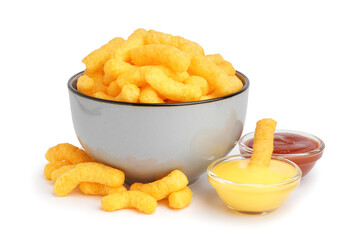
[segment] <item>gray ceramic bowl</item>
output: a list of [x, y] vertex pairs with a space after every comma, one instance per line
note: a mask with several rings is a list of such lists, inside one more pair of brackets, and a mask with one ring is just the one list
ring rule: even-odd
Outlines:
[[73, 124], [77, 136], [81, 144], [87, 153], [98, 161], [123, 170], [126, 176], [126, 183], [154, 181], [164, 176], [174, 169], [178, 169], [184, 172], [188, 178], [190, 183], [194, 182], [201, 174], [205, 172], [209, 164], [214, 160], [225, 156], [234, 148], [242, 133], [246, 115], [248, 96], [249, 82], [246, 76], [237, 71], [237, 76], [243, 81], [244, 87], [236, 93], [220, 98], [194, 102], [162, 104], [151, 104], [116, 102], [94, 98], [80, 93], [76, 89], [76, 81], [84, 72], [80, 72], [69, 79], [68, 85]]

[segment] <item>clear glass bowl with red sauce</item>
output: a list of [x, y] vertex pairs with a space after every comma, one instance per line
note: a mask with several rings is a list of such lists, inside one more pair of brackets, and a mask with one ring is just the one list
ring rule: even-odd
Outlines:
[[[275, 131], [274, 140], [274, 145], [273, 156], [279, 156], [290, 160], [298, 165], [302, 171], [304, 177], [314, 166], [316, 161], [320, 159], [323, 153], [325, 146], [324, 142], [319, 138], [313, 135], [303, 132], [291, 130], [279, 129]], [[239, 142], [240, 154], [252, 154], [252, 146], [254, 138], [254, 132], [250, 132], [242, 137]]]

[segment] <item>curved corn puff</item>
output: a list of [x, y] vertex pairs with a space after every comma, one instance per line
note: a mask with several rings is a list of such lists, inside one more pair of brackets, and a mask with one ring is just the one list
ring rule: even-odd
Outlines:
[[135, 66], [120, 59], [117, 59], [113, 58], [109, 60], [108, 60], [105, 65], [104, 68], [105, 75], [104, 76], [104, 83], [105, 85], [109, 85], [112, 81], [116, 80], [117, 77], [126, 72], [134, 68], [135, 68]]
[[216, 64], [217, 65], [225, 72], [230, 76], [234, 75], [236, 71], [235, 70], [231, 63], [223, 59], [223, 57], [219, 54], [208, 54], [210, 55], [206, 55], [205, 57]]
[[86, 75], [81, 75], [77, 80], [77, 90], [81, 93], [87, 95], [91, 94], [92, 93], [95, 86], [95, 81], [90, 77]]
[[130, 60], [130, 50], [137, 47], [144, 45], [144, 39], [147, 33], [146, 29], [136, 29], [121, 46], [114, 51], [112, 57], [105, 63], [104, 68], [105, 75], [104, 78], [104, 84], [107, 85], [114, 80], [121, 74], [135, 66], [133, 66], [127, 62], [131, 61]]
[[110, 186], [116, 187], [121, 186], [124, 182], [125, 175], [122, 171], [99, 163], [93, 162], [89, 162], [85, 163], [80, 163], [76, 165], [76, 167], [67, 171], [58, 177], [54, 185], [54, 193], [59, 196], [64, 196], [68, 194], [81, 182], [94, 182], [99, 183]]
[[157, 202], [154, 198], [147, 194], [139, 191], [125, 191], [127, 192], [109, 194], [101, 199], [101, 205], [104, 210], [109, 211], [113, 211], [122, 209], [127, 208], [135, 208], [142, 212], [147, 214], [151, 214], [155, 212], [157, 206]]
[[121, 90], [117, 82], [118, 81], [112, 81], [109, 85], [106, 91], [106, 92], [109, 96], [116, 97], [121, 91]]
[[139, 183], [135, 183], [131, 185], [130, 190], [136, 190], [144, 192], [150, 195], [156, 199], [156, 200], [160, 200], [166, 198], [169, 194], [173, 192], [178, 191], [186, 187], [188, 183], [188, 180], [184, 173], [183, 173], [179, 170], [174, 170], [166, 176], [159, 180], [149, 183], [145, 184]]
[[171, 69], [176, 72], [186, 72], [190, 64], [191, 60], [190, 56], [177, 48], [169, 45], [159, 44], [150, 44], [146, 45], [136, 48], [131, 49], [131, 59], [133, 64], [138, 66], [151, 65], [163, 65]]
[[184, 84], [176, 81], [170, 78], [160, 69], [155, 67], [150, 69], [146, 72], [145, 77], [150, 86], [155, 89], [158, 93], [167, 98], [172, 100], [184, 102], [195, 101], [199, 100], [202, 95], [200, 87], [194, 85]]
[[158, 94], [153, 88], [149, 86], [150, 87], [144, 87], [146, 88], [142, 89], [139, 97], [139, 102], [142, 103], [164, 103], [163, 99], [160, 98]]
[[52, 180], [52, 173], [58, 169], [64, 166], [71, 165], [72, 163], [66, 160], [62, 160], [64, 161], [55, 161], [47, 163], [44, 169], [44, 175], [47, 180]]
[[145, 44], [161, 44], [170, 45], [175, 47], [191, 55], [204, 55], [204, 51], [202, 47], [198, 44], [194, 42], [179, 36], [175, 36], [168, 34], [152, 30], [149, 30], [146, 36], [145, 37]]
[[115, 98], [116, 101], [130, 102], [134, 102], [134, 103], [138, 102], [138, 101], [140, 94], [140, 88], [137, 86], [133, 84], [127, 84], [123, 86], [120, 94], [116, 97]]
[[123, 44], [125, 40], [124, 39], [120, 37], [116, 37], [108, 42], [108, 43], [104, 45], [98, 49], [95, 50], [85, 57], [82, 61], [85, 64], [88, 71], [93, 72], [98, 70], [99, 69], [103, 68], [103, 67], [105, 63], [112, 55], [114, 50], [119, 47]]
[[75, 168], [76, 166], [76, 164], [69, 164], [71, 165], [66, 165], [59, 168], [52, 172], [51, 176], [51, 180], [56, 181], [61, 175], [70, 170]]
[[93, 162], [94, 160], [90, 157], [87, 155], [85, 151], [71, 144], [67, 143], [62, 143], [48, 149], [48, 150], [45, 155], [45, 157], [49, 162], [53, 162], [66, 160], [74, 164], [88, 162]]
[[169, 207], [177, 209], [181, 209], [184, 208], [190, 204], [192, 197], [192, 192], [190, 188], [188, 187], [183, 188], [185, 189], [171, 193], [168, 197]]
[[99, 92], [92, 93], [94, 94], [92, 96], [96, 98], [98, 98], [106, 100], [114, 101], [115, 99], [114, 97], [110, 96], [107, 94], [103, 92], [99, 91]]
[[187, 84], [192, 85], [199, 86], [201, 90], [203, 96], [208, 94], [209, 90], [209, 85], [207, 81], [203, 78], [199, 76], [190, 76], [190, 77], [186, 79], [184, 83]]
[[262, 119], [257, 122], [254, 137], [253, 151], [249, 165], [249, 166], [264, 167], [269, 167], [270, 165], [271, 158], [273, 151], [273, 144], [274, 134], [277, 123], [274, 119]]
[[210, 92], [215, 89], [214, 95], [218, 97], [219, 96], [223, 96], [228, 95], [237, 91], [241, 89], [243, 85], [240, 79], [235, 76], [229, 76], [218, 66], [207, 58], [203, 56], [196, 56], [193, 57], [190, 65], [189, 70], [196, 75], [202, 77], [208, 81], [210, 88]]
[[88, 195], [98, 195], [103, 196], [114, 193], [118, 193], [127, 191], [127, 189], [122, 185], [118, 187], [113, 187], [97, 183], [86, 182], [82, 182], [79, 184], [79, 188], [82, 193]]

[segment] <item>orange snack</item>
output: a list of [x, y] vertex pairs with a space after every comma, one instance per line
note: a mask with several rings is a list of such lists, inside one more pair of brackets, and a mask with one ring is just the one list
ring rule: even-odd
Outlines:
[[202, 95], [200, 87], [196, 85], [185, 84], [176, 81], [168, 77], [161, 69], [157, 68], [151, 68], [145, 75], [147, 81], [151, 87], [155, 89], [158, 93], [167, 98], [176, 101], [187, 102], [192, 101], [196, 101], [200, 99]]
[[148, 44], [150, 45], [145, 45], [131, 50], [131, 59], [133, 64], [137, 66], [152, 65], [162, 65], [167, 67], [171, 69], [176, 72], [186, 72], [190, 64], [191, 60], [190, 56], [182, 51], [174, 47], [169, 45], [159, 44]]
[[84, 150], [80, 149], [77, 147], [68, 143], [62, 143], [48, 149], [48, 150], [45, 155], [45, 158], [50, 162], [57, 162], [65, 160], [68, 161], [73, 164], [88, 162], [90, 162], [94, 161], [93, 159], [88, 156]]
[[157, 207], [157, 202], [154, 198], [147, 194], [143, 192], [137, 191], [125, 191], [125, 192], [109, 194], [101, 199], [101, 205], [104, 210], [109, 211], [113, 211], [122, 209], [127, 208], [135, 208], [144, 213], [149, 214], [154, 213]]
[[273, 150], [273, 142], [275, 129], [277, 124], [275, 120], [271, 119], [262, 119], [257, 122], [254, 139], [253, 150], [249, 167], [254, 166], [258, 167], [261, 166], [265, 167], [269, 167]]
[[181, 171], [177, 170], [174, 170], [166, 176], [161, 179], [147, 184], [137, 183], [132, 184], [130, 188], [131, 191], [135, 190], [144, 192], [150, 195], [156, 199], [157, 201], [166, 198], [170, 193], [178, 191], [186, 187], [188, 183], [188, 179], [187, 178]]
[[66, 165], [59, 168], [52, 172], [51, 176], [51, 180], [54, 181], [56, 181], [61, 175], [70, 170], [75, 168], [76, 166], [76, 164], [69, 164], [71, 165]]
[[108, 195], [114, 193], [118, 193], [127, 191], [127, 190], [123, 185], [116, 187], [109, 186], [98, 183], [90, 182], [82, 182], [79, 184], [79, 188], [82, 193], [88, 195], [96, 195], [103, 196]]
[[124, 182], [125, 176], [123, 172], [119, 170], [99, 163], [91, 162], [81, 163], [77, 164], [75, 168], [69, 170], [64, 173], [58, 178], [56, 180], [54, 186], [54, 191], [56, 195], [60, 196], [64, 196], [68, 194], [77, 186], [82, 182], [94, 182], [99, 183], [110, 186], [116, 187], [121, 186]]
[[189, 187], [185, 187], [184, 189], [174, 192], [171, 193], [168, 197], [169, 207], [176, 209], [180, 209], [184, 208], [190, 204], [192, 197], [192, 192], [190, 188]]
[[92, 52], [81, 61], [86, 65], [87, 70], [91, 72], [94, 72], [102, 68], [107, 60], [110, 58], [114, 50], [119, 47], [123, 44], [125, 40], [124, 39], [120, 37], [116, 37], [108, 42], [108, 43], [97, 49]]
[[52, 180], [52, 173], [56, 170], [64, 166], [71, 165], [72, 163], [66, 160], [62, 160], [64, 161], [55, 161], [47, 163], [44, 169], [44, 175], [47, 180]]

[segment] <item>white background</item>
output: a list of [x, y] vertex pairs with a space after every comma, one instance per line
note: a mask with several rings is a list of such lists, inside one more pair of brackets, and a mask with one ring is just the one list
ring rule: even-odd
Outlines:
[[[1, 158], [0, 239], [19, 239], [29, 237], [37, 239], [181, 239], [187, 238], [220, 239], [309, 239], [332, 237], [347, 239], [359, 239], [360, 189], [359, 129], [360, 11], [357, 1], [190, 1], [152, 1], [2, 1], [0, 5], [0, 64], [1, 140]], [[207, 53], [220, 53], [251, 80], [248, 110], [244, 133], [254, 130], [256, 121], [267, 116], [278, 121], [278, 127], [308, 132], [318, 136], [324, 140], [326, 147], [323, 157], [282, 207], [267, 215], [253, 216], [234, 213], [224, 206], [208, 183], [205, 173], [191, 188], [194, 194], [191, 206], [179, 211], [170, 210], [164, 202], [160, 203], [154, 215], [145, 215], [133, 210], [124, 210], [110, 213], [100, 210], [100, 197], [84, 196], [75, 192], [66, 197], [56, 197], [52, 191], [52, 183], [44, 179], [42, 171], [46, 163], [44, 155], [48, 148], [62, 142], [68, 142], [79, 146], [72, 125], [66, 84], [69, 77], [85, 68], [80, 60], [90, 52], [116, 36], [126, 38], [138, 27], [156, 30], [185, 37], [201, 44]], [[237, 146], [232, 153], [238, 153]]]

